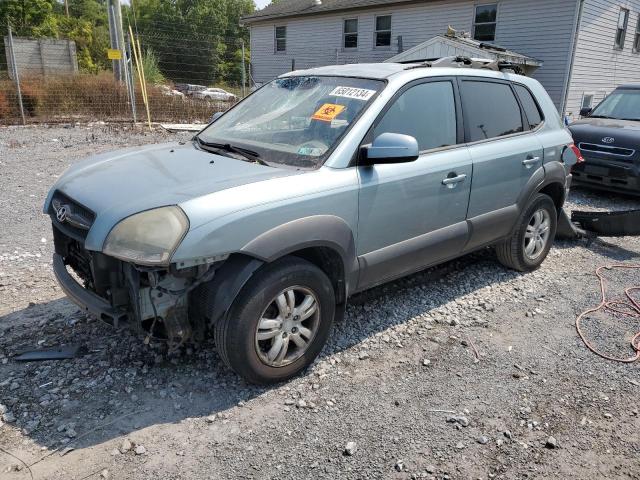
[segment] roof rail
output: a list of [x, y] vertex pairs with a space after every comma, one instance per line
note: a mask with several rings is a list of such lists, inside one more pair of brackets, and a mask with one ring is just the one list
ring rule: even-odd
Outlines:
[[407, 64], [406, 70], [421, 68], [461, 68], [484, 69], [505, 72], [510, 72], [518, 74], [524, 74], [520, 65], [514, 63], [501, 60], [496, 60], [480, 58], [472, 58], [464, 56], [449, 56], [432, 60], [416, 61], [420, 63]]

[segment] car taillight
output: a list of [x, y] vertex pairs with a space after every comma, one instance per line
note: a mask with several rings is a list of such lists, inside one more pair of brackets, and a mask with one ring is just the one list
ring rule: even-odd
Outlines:
[[585, 162], [585, 160], [580, 150], [579, 149], [575, 144], [571, 144], [569, 147], [573, 152], [576, 155], [577, 161], [576, 163], [581, 163]]

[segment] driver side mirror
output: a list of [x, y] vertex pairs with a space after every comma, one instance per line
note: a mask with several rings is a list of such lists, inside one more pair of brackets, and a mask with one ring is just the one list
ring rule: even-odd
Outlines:
[[591, 113], [593, 110], [593, 108], [591, 107], [585, 107], [580, 110], [580, 116], [583, 117], [588, 117]]
[[417, 140], [412, 136], [394, 133], [383, 133], [373, 140], [372, 144], [361, 147], [361, 151], [359, 165], [387, 164], [406, 163], [414, 161], [419, 157], [419, 148]]

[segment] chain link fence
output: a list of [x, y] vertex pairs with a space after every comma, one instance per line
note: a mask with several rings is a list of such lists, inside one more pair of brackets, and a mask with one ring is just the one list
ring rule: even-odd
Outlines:
[[[115, 122], [147, 122], [147, 102], [150, 122], [179, 123], [205, 123], [216, 111], [224, 111], [250, 91], [249, 54], [241, 39], [224, 38], [214, 35], [191, 34], [173, 30], [169, 24], [155, 26], [149, 30], [125, 35], [125, 44], [121, 51], [115, 52], [122, 57], [112, 63], [113, 67], [94, 72], [79, 70], [75, 42], [64, 39], [23, 39], [10, 34], [1, 39], [3, 43], [0, 49], [0, 124], [110, 121]], [[143, 88], [143, 71], [146, 92]]]

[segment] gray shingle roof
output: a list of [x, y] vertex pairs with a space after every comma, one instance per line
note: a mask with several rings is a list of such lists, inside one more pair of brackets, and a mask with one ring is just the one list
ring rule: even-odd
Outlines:
[[316, 0], [282, 0], [278, 3], [269, 5], [263, 9], [242, 18], [242, 23], [251, 23], [264, 20], [280, 18], [292, 16], [305, 15], [360, 8], [382, 5], [387, 5], [401, 3], [408, 3], [416, 0], [321, 0], [321, 5], [316, 5]]

